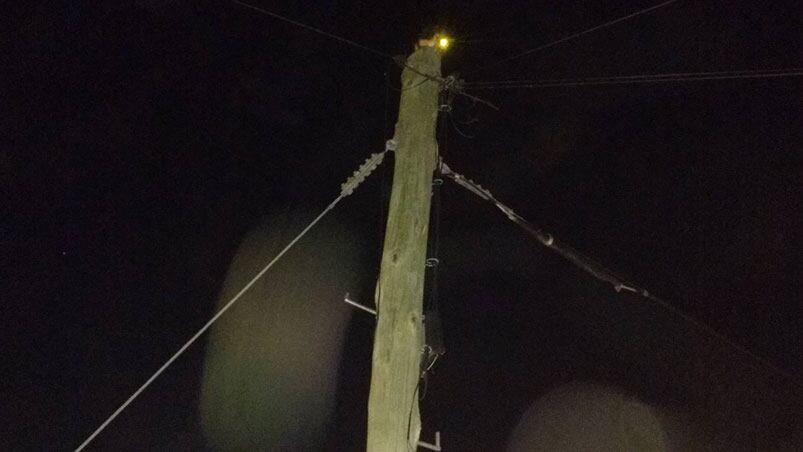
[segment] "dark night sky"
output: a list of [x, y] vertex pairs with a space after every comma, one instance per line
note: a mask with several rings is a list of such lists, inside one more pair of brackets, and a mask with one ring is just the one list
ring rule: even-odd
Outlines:
[[[19, 10], [5, 41], [14, 45], [5, 53], [0, 178], [4, 199], [0, 227], [3, 374], [0, 400], [1, 450], [67, 450], [75, 447], [210, 316], [229, 261], [243, 235], [263, 218], [296, 206], [315, 212], [336, 196], [340, 182], [391, 135], [399, 93], [386, 89], [385, 74], [396, 87], [400, 71], [382, 59], [224, 1], [150, 1], [137, 5], [82, 5], [59, 1]], [[800, 222], [801, 79], [791, 78], [475, 92], [500, 106], [501, 113], [458, 99], [455, 119], [475, 118], [478, 122], [460, 126], [470, 139], [449, 128], [447, 160], [453, 168], [482, 183], [519, 213], [796, 376], [802, 371]], [[721, 437], [729, 424], [752, 442], [750, 426], [767, 405], [800, 417], [802, 392], [780, 376], [751, 366], [750, 361], [664, 312], [627, 295], [618, 295], [539, 247], [491, 208], [449, 185], [443, 191], [441, 302], [449, 351], [431, 383], [423, 409], [425, 440], [438, 428], [453, 450], [497, 450], [524, 408], [546, 388], [565, 381], [587, 379], [619, 385], [658, 405], [680, 405], [693, 414], [706, 413]], [[598, 32], [466, 77], [471, 81], [802, 67], [799, 5], [795, 2], [716, 2], [683, 1]], [[654, 2], [348, 2], [331, 0], [307, 4], [269, 1], [262, 6], [390, 54], [408, 54], [415, 33], [430, 23], [444, 24], [462, 40], [443, 60], [444, 74], [466, 71], [649, 6]], [[193, 348], [98, 439], [97, 450], [200, 450], [194, 412], [203, 345]], [[357, 315], [348, 340], [353, 366], [344, 369], [344, 391], [367, 398], [371, 322]], [[339, 208], [360, 223], [363, 245], [379, 249], [380, 179], [376, 177]], [[338, 410], [342, 444], [361, 445], [362, 398]], [[767, 420], [768, 440], [793, 430], [781, 416]]]

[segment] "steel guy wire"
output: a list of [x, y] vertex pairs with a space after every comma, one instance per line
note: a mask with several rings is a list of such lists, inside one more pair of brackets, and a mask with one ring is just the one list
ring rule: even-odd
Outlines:
[[120, 414], [143, 392], [178, 358], [199, 338], [227, 311], [277, 262], [311, 229], [343, 199], [351, 194], [358, 185], [380, 165], [390, 145], [385, 151], [372, 155], [341, 186], [341, 191], [338, 197], [333, 201], [294, 238], [239, 291], [176, 352], [155, 372], [87, 438], [74, 451], [80, 452], [87, 446]]

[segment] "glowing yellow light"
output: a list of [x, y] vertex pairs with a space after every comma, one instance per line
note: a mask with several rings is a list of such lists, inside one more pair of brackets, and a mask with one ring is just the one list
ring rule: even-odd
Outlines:
[[450, 40], [448, 38], [444, 37], [440, 37], [438, 40], [438, 44], [439, 48], [444, 50], [448, 48], [450, 44]]

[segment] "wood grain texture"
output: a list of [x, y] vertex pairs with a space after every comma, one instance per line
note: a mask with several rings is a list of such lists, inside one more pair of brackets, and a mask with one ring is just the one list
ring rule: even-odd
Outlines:
[[378, 315], [375, 335], [369, 405], [367, 450], [379, 452], [405, 452], [415, 449], [421, 428], [415, 391], [420, 371], [420, 361], [423, 342], [422, 307], [427, 240], [431, 199], [432, 176], [437, 160], [437, 143], [435, 137], [439, 84], [416, 72], [440, 77], [440, 57], [433, 47], [421, 47], [408, 58], [407, 62], [415, 71], [405, 68], [402, 74], [402, 89], [398, 121], [395, 128], [396, 151], [393, 183], [376, 300]]

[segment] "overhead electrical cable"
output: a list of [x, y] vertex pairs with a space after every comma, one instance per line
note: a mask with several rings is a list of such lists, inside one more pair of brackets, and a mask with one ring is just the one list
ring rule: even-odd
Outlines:
[[357, 42], [325, 31], [321, 29], [303, 23], [273, 12], [266, 9], [236, 0], [231, 0], [235, 3], [244, 7], [286, 22], [341, 42], [368, 52], [383, 58], [392, 58], [392, 56], [388, 54], [364, 45]]
[[231, 0], [235, 3], [244, 7], [313, 32], [337, 41], [365, 51], [384, 59], [389, 59], [398, 65], [441, 85], [463, 96], [486, 105], [493, 109], [498, 110], [497, 106], [490, 102], [473, 95], [464, 92], [458, 83], [454, 83], [454, 79], [446, 78], [445, 79], [431, 74], [422, 73], [413, 67], [407, 64], [403, 58], [395, 57], [385, 52], [380, 51], [354, 41], [325, 31], [270, 11], [264, 8], [256, 6], [237, 0]]
[[711, 327], [678, 309], [644, 289], [620, 277], [593, 260], [558, 240], [555, 236], [536, 227], [527, 221], [493, 196], [490, 191], [462, 175], [451, 170], [446, 164], [442, 163], [442, 174], [457, 184], [498, 208], [509, 219], [546, 247], [551, 249], [575, 265], [599, 280], [611, 284], [616, 292], [630, 292], [649, 300], [714, 338], [746, 356], [750, 357], [754, 362], [782, 376], [798, 388], [803, 389], [803, 384], [793, 375], [715, 330]]
[[585, 35], [614, 25], [669, 5], [676, 2], [678, 0], [669, 0], [664, 2], [635, 12], [619, 18], [596, 26], [588, 29], [542, 45], [531, 49], [526, 50], [473, 70], [466, 72], [466, 75], [474, 74], [499, 65], [554, 46]]
[[215, 315], [209, 320], [176, 352], [155, 372], [82, 443], [74, 451], [80, 452], [88, 445], [120, 414], [144, 391], [179, 357], [199, 338], [228, 310], [277, 262], [327, 214], [344, 198], [351, 194], [358, 185], [380, 165], [386, 152], [396, 147], [389, 140], [387, 149], [381, 153], [373, 154], [341, 186], [341, 193], [269, 262], [235, 295], [217, 311]]
[[780, 78], [797, 77], [803, 76], [803, 68], [791, 68], [787, 69], [761, 70], [684, 73], [651, 74], [643, 75], [600, 77], [595, 77], [572, 79], [553, 79], [513, 80], [466, 83], [464, 89], [483, 90], [526, 89], [533, 89], [557, 87], [592, 86], [606, 85], [639, 84], [723, 80]]
[[444, 80], [429, 74], [425, 74], [420, 72], [408, 65], [402, 60], [388, 53], [380, 51], [360, 43], [325, 31], [319, 28], [311, 26], [290, 18], [270, 11], [264, 8], [260, 7], [236, 0], [231, 1], [244, 7], [285, 22], [305, 29], [329, 38], [362, 50], [384, 59], [388, 59], [429, 79], [440, 83]]
[[626, 75], [618, 75], [587, 77], [564, 78], [556, 79], [517, 79], [493, 81], [484, 81], [466, 82], [463, 86], [477, 86], [530, 83], [554, 83], [578, 80], [588, 81], [618, 79], [664, 78], [673, 77], [702, 76], [733, 75], [768, 73], [766, 74], [795, 71], [802, 71], [803, 67], [794, 67], [796, 68], [774, 69], [761, 69], [739, 70], [696, 72], [648, 73], [650, 74]]

